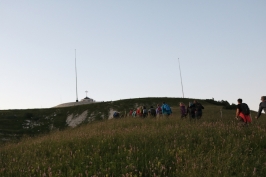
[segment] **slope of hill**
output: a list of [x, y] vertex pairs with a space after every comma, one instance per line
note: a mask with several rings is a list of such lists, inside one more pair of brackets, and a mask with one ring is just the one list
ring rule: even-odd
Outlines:
[[[123, 112], [128, 111], [131, 109], [136, 108], [137, 105], [147, 105], [145, 106], [155, 105], [164, 101], [168, 102], [171, 106], [177, 105], [181, 101], [185, 102], [192, 101], [191, 99], [173, 98], [141, 98], [137, 99], [131, 99], [123, 100], [112, 102], [105, 102], [90, 104], [59, 108], [41, 109], [14, 110], [0, 110], [0, 144], [5, 141], [14, 140], [18, 139], [24, 135], [34, 136], [40, 134], [44, 134], [54, 130], [62, 130], [70, 126], [73, 127], [91, 122], [95, 120], [106, 120], [112, 117], [112, 110]], [[203, 101], [202, 99], [203, 104], [208, 104]]]
[[[180, 119], [178, 107], [173, 107], [173, 114], [171, 117], [158, 119], [150, 118], [129, 118], [114, 119], [107, 121], [95, 121], [89, 124], [85, 124], [73, 129], [67, 129], [63, 131], [56, 131], [47, 135], [33, 138], [24, 138], [19, 143], [7, 144], [0, 148], [0, 176], [205, 176], [263, 176], [266, 172], [266, 117], [264, 114], [259, 121], [254, 121], [250, 126], [244, 126], [234, 119], [235, 110], [223, 110], [223, 118], [220, 117], [220, 112], [221, 106], [213, 105], [202, 101], [205, 107], [203, 119], [198, 120]], [[120, 109], [122, 111], [136, 105], [136, 100], [124, 100], [112, 103], [103, 103], [108, 108]], [[141, 104], [147, 105], [156, 102], [160, 102], [164, 99], [143, 99]], [[175, 99], [170, 99], [166, 101], [175, 106], [179, 100]], [[82, 107], [74, 113], [81, 113], [89, 108]], [[104, 113], [101, 103], [100, 113]], [[65, 110], [68, 114], [72, 113], [69, 109]]]

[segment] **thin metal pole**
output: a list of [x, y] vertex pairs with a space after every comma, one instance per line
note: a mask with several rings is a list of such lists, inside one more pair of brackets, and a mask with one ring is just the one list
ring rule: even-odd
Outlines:
[[76, 60], [76, 48], [75, 50], [75, 67], [76, 81], [76, 102], [78, 102], [78, 98], [77, 85], [77, 73]]
[[181, 70], [179, 58], [178, 57], [179, 67], [180, 73], [181, 83], [182, 89], [183, 97], [184, 99], [184, 95], [183, 86], [182, 79]]

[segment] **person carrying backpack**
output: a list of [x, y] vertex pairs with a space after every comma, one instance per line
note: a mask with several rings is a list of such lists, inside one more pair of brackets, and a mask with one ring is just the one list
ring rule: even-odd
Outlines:
[[157, 103], [156, 114], [158, 118], [162, 116], [162, 110], [160, 105], [158, 104]]
[[146, 106], [143, 106], [143, 118], [147, 117], [148, 113], [147, 108], [146, 110]]
[[262, 110], [264, 110], [265, 114], [266, 112], [266, 96], [262, 96], [261, 99], [262, 102], [260, 103], [258, 112], [256, 117], [254, 118], [258, 119], [261, 115]]
[[181, 119], [185, 117], [186, 119], [187, 114], [186, 107], [184, 103], [180, 102], [180, 107]]
[[168, 116], [172, 114], [172, 111], [169, 105], [164, 102], [163, 103], [161, 108], [162, 110], [162, 115], [166, 117], [170, 117]]
[[139, 108], [138, 106], [136, 113], [138, 117], [142, 117], [142, 112], [143, 110], [141, 106]]
[[195, 105], [191, 102], [189, 102], [189, 106], [187, 108], [187, 114], [189, 114], [189, 116], [190, 120], [195, 118], [195, 109], [196, 111]]
[[149, 116], [156, 117], [156, 111], [153, 107], [152, 105], [148, 111]]
[[116, 111], [113, 113], [113, 118], [119, 118], [120, 117], [120, 113]]
[[133, 110], [131, 109], [129, 112], [128, 116], [131, 117], [132, 117]]
[[134, 111], [132, 113], [132, 117], [136, 117], [137, 116], [137, 112], [135, 108]]
[[239, 99], [237, 100], [238, 102], [236, 113], [236, 119], [238, 119], [239, 121], [239, 119], [245, 123], [250, 123], [251, 121], [250, 114], [250, 110], [247, 104], [245, 102], [244, 104], [242, 99]]
[[195, 110], [195, 116], [198, 120], [199, 119], [202, 117], [202, 109], [204, 109], [204, 108], [198, 101], [194, 100]]

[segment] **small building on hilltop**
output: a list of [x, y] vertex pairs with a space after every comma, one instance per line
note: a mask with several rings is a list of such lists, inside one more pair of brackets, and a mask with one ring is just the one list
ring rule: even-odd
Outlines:
[[93, 103], [96, 101], [86, 96], [84, 99], [80, 100], [80, 102]]
[[86, 92], [86, 96], [83, 100], [82, 98], [79, 102], [72, 102], [60, 104], [54, 107], [57, 107], [55, 108], [60, 107], [67, 107], [81, 105], [87, 104], [91, 104], [96, 102], [94, 99], [87, 97], [87, 90]]

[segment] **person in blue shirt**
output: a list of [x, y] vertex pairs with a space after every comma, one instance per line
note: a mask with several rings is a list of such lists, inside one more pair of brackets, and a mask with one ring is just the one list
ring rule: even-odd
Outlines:
[[172, 111], [169, 105], [164, 102], [163, 103], [161, 107], [163, 116], [165, 117], [169, 117], [172, 113]]

